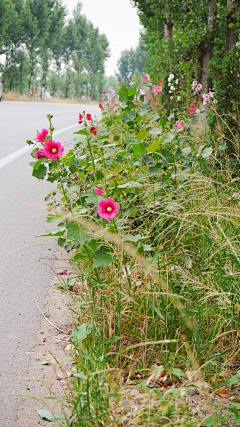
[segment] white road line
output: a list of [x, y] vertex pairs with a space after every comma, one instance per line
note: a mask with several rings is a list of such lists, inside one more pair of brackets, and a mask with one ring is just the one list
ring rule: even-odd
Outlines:
[[[0, 168], [4, 167], [5, 166], [19, 157], [26, 153], [32, 149], [32, 146], [26, 146], [0, 159]], [[75, 124], [61, 129], [53, 133], [53, 137], [54, 137], [74, 127], [79, 126], [79, 124]]]

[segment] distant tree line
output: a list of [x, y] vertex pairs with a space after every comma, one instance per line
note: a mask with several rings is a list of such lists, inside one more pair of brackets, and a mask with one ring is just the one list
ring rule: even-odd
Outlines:
[[61, 0], [0, 0], [0, 53], [2, 61], [0, 68], [4, 82], [4, 91], [10, 91], [14, 89], [25, 94], [34, 94], [39, 93], [42, 97], [47, 89], [52, 96], [79, 98], [86, 95], [92, 99], [99, 99], [104, 88], [104, 63], [110, 55], [109, 48], [109, 42], [104, 34], [100, 34], [98, 29], [83, 15], [80, 0], [73, 11], [72, 17], [69, 18], [67, 9]]

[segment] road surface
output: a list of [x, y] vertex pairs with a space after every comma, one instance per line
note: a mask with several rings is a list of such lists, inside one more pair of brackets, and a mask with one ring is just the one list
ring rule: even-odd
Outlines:
[[[1, 238], [0, 251], [0, 270], [1, 274], [0, 285], [0, 427], [25, 427], [18, 424], [18, 411], [22, 403], [21, 397], [6, 397], [7, 394], [14, 394], [27, 391], [27, 382], [23, 379], [27, 377], [29, 358], [28, 353], [39, 331], [40, 320], [37, 305], [43, 308], [48, 286], [52, 278], [51, 270], [46, 264], [51, 265], [55, 256], [52, 238], [35, 238], [35, 236], [47, 230], [49, 226], [37, 208], [37, 204], [44, 204], [45, 195], [54, 188], [54, 184], [38, 180], [31, 176], [32, 170], [28, 163], [31, 159], [29, 152], [22, 154], [21, 149], [26, 146], [25, 140], [35, 138], [36, 132], [48, 127], [47, 114], [53, 114], [53, 123], [58, 135], [53, 139], [63, 143], [73, 138], [71, 134], [79, 129], [78, 120], [78, 114], [84, 110], [93, 115], [101, 115], [98, 106], [92, 105], [63, 104], [28, 102], [0, 102], [0, 234]], [[15, 250], [38, 243], [44, 244], [17, 251]]]

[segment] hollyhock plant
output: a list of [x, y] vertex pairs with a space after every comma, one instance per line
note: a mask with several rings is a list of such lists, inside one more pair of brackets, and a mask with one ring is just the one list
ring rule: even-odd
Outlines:
[[48, 136], [48, 130], [46, 129], [42, 129], [42, 132], [37, 134], [36, 136], [36, 140], [39, 142], [44, 142], [46, 137]]
[[96, 195], [101, 196], [101, 194], [105, 192], [105, 189], [99, 189], [97, 185], [95, 187], [95, 191]]
[[50, 159], [55, 160], [56, 160], [61, 156], [64, 150], [64, 148], [61, 144], [60, 142], [56, 142], [51, 140], [49, 140], [45, 143], [43, 151], [44, 155]]
[[86, 119], [89, 121], [93, 120], [92, 119], [91, 114], [86, 114]]
[[90, 129], [90, 132], [94, 134], [95, 136], [97, 133], [97, 132], [96, 128], [92, 126]]
[[179, 121], [176, 121], [176, 125], [178, 130], [182, 130], [183, 128], [183, 123], [184, 123], [182, 119], [181, 121], [177, 122]]
[[113, 219], [114, 217], [117, 213], [119, 209], [118, 205], [116, 203], [113, 199], [109, 198], [110, 199], [105, 199], [100, 201], [98, 205], [98, 215], [102, 218], [109, 220]]
[[79, 115], [79, 119], [78, 123], [80, 124], [84, 121], [82, 121], [83, 117], [80, 113]]
[[45, 154], [43, 150], [39, 150], [33, 155], [38, 159], [43, 159], [41, 158], [45, 157]]

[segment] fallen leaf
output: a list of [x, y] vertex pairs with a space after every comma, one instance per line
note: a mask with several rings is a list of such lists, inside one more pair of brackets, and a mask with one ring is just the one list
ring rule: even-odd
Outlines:
[[57, 416], [59, 415], [53, 414], [50, 412], [46, 410], [39, 409], [35, 409], [40, 417], [41, 419], [45, 419], [49, 421], [54, 421], [61, 420], [61, 417]]
[[66, 351], [73, 351], [74, 349], [74, 345], [70, 344], [69, 344], [63, 349]]
[[196, 371], [186, 371], [185, 374], [186, 375], [189, 382], [196, 382], [198, 380], [198, 376]]
[[[164, 366], [159, 366], [155, 368], [153, 372], [150, 376], [146, 381], [146, 386], [149, 387], [153, 387], [157, 385], [165, 385], [167, 382], [167, 375], [165, 375], [165, 371], [163, 367]], [[154, 364], [153, 366], [155, 366]]]
[[37, 359], [37, 364], [42, 365], [49, 365], [49, 362], [46, 360], [44, 359], [40, 360], [42, 359]]
[[224, 388], [220, 388], [216, 393], [219, 397], [227, 399], [230, 398], [230, 394], [228, 389]]

